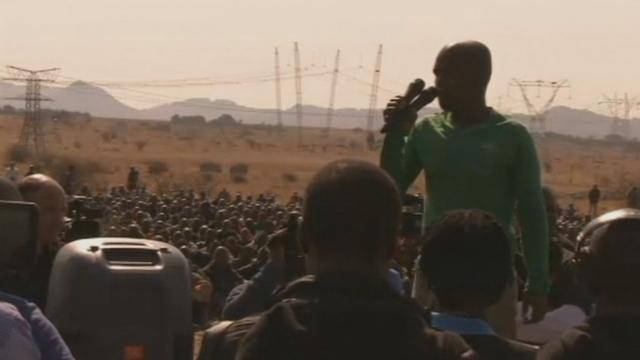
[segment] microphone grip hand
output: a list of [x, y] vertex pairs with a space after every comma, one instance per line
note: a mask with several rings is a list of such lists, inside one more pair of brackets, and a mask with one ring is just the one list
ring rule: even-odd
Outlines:
[[381, 133], [387, 133], [393, 129], [397, 129], [403, 132], [409, 132], [414, 125], [417, 118], [417, 113], [424, 107], [433, 101], [434, 101], [437, 96], [437, 89], [434, 87], [430, 87], [422, 91], [408, 99], [406, 96], [397, 96], [390, 101], [384, 111], [384, 118], [385, 124], [381, 130]]

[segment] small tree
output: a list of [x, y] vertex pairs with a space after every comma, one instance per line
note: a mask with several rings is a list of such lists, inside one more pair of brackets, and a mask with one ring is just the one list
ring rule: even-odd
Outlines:
[[200, 165], [200, 171], [203, 173], [221, 173], [222, 171], [222, 165], [218, 163], [210, 161], [208, 161], [201, 164]]
[[246, 183], [247, 181], [247, 176], [249, 171], [249, 167], [247, 164], [243, 163], [239, 163], [230, 167], [230, 173], [231, 179], [233, 183]]
[[294, 183], [298, 181], [298, 176], [295, 174], [286, 172], [282, 174], [282, 179], [286, 182], [290, 183]]
[[141, 152], [143, 151], [147, 144], [147, 142], [142, 140], [140, 140], [135, 142], [135, 145], [138, 151]]

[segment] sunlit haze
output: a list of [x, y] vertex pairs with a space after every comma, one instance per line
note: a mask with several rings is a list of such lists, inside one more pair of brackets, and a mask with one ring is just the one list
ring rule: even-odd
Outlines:
[[[366, 108], [369, 102], [370, 83], [378, 44], [384, 45], [379, 106], [395, 92], [401, 92], [407, 82], [416, 77], [431, 81], [431, 66], [438, 51], [445, 43], [468, 39], [477, 39], [489, 45], [494, 54], [494, 75], [489, 95], [489, 102], [508, 111], [524, 109], [515, 88], [507, 91], [510, 78], [553, 80], [568, 79], [574, 88], [560, 93], [557, 103], [603, 112], [598, 102], [602, 93], [640, 95], [640, 74], [633, 69], [639, 54], [636, 31], [640, 2], [629, 0], [548, 0], [526, 1], [501, 0], [432, 2], [424, 0], [387, 1], [343, 0], [304, 1], [298, 0], [223, 1], [219, 0], [39, 0], [35, 1], [1, 1], [0, 6], [0, 65], [15, 65], [31, 68], [61, 67], [62, 83], [74, 80], [121, 82], [211, 77], [234, 82], [258, 76], [272, 77], [274, 72], [274, 47], [280, 48], [283, 74], [293, 70], [293, 41], [299, 41], [303, 66], [308, 73], [330, 71], [336, 49], [342, 50], [341, 69], [353, 78], [341, 77], [335, 106]], [[274, 82], [195, 87], [145, 88], [143, 94], [121, 89], [107, 89], [123, 101], [140, 109], [176, 99], [196, 97], [229, 99], [248, 106], [273, 107], [275, 103]], [[327, 75], [303, 78], [303, 99], [305, 104], [327, 106], [331, 76]], [[283, 106], [288, 107], [295, 103], [294, 83], [290, 78], [283, 81]]]

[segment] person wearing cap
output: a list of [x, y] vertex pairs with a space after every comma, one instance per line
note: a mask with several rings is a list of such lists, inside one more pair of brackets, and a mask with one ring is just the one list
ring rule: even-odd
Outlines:
[[624, 209], [608, 213], [591, 222], [578, 237], [578, 246], [574, 261], [579, 281], [584, 283], [595, 298], [595, 310], [591, 318], [585, 323], [563, 334], [560, 338], [550, 342], [539, 352], [538, 359], [549, 360], [633, 359], [640, 358], [640, 333], [637, 328], [640, 321], [640, 210]]

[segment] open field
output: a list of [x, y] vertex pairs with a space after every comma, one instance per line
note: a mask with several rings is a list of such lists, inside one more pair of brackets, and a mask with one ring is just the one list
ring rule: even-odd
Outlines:
[[[325, 163], [339, 158], [354, 158], [377, 162], [379, 152], [366, 149], [364, 132], [352, 130], [332, 130], [327, 137], [320, 129], [302, 129], [303, 147], [298, 147], [298, 129], [286, 128], [282, 133], [253, 126], [226, 128], [174, 126], [167, 122], [106, 119], [97, 118], [88, 122], [70, 121], [47, 127], [47, 149], [54, 160], [45, 171], [59, 177], [68, 164], [76, 164], [80, 181], [100, 190], [112, 185], [124, 184], [129, 166], [136, 166], [141, 170], [142, 180], [149, 188], [168, 189], [174, 184], [199, 190], [214, 191], [224, 188], [249, 194], [269, 191], [282, 199], [295, 191], [301, 192], [314, 172]], [[584, 210], [586, 193], [593, 184], [599, 184], [605, 197], [602, 210], [621, 206], [626, 192], [632, 183], [640, 183], [640, 147], [634, 144], [575, 139], [557, 136], [548, 136], [537, 140], [545, 174], [545, 182], [555, 190], [564, 206], [572, 201]], [[0, 153], [9, 161], [9, 150], [16, 141], [22, 123], [20, 117], [0, 116]], [[245, 183], [234, 183], [229, 172], [229, 167], [241, 163], [247, 164], [249, 170]], [[419, 180], [412, 191], [421, 191], [423, 181]], [[19, 168], [25, 171], [29, 160], [24, 160]]]

